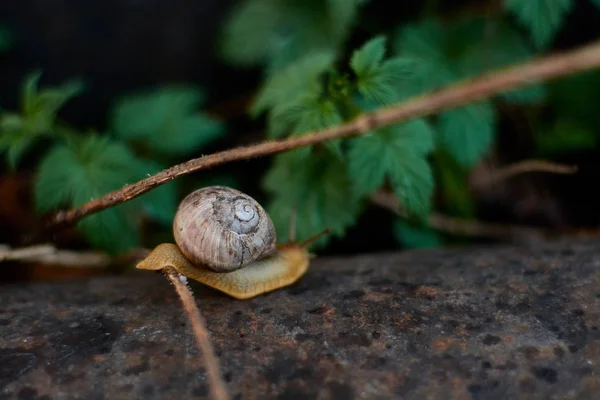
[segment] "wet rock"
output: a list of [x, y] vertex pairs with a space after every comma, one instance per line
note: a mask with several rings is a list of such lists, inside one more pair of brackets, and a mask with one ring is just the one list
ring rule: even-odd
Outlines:
[[[232, 399], [449, 399], [531, 399], [594, 398], [600, 389], [599, 373], [600, 353], [600, 244], [592, 240], [571, 240], [526, 246], [492, 247], [370, 255], [350, 258], [317, 259], [307, 275], [292, 287], [247, 301], [236, 301], [193, 282], [192, 287], [208, 324]], [[0, 399], [152, 399], [209, 398], [206, 376], [186, 318], [172, 287], [159, 273], [137, 273], [130, 276], [46, 284], [0, 286]]]

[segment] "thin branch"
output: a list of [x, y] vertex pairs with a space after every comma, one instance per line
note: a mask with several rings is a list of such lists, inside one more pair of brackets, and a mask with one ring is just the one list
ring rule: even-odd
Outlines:
[[163, 270], [164, 274], [174, 286], [178, 294], [191, 323], [197, 344], [201, 351], [204, 358], [204, 362], [210, 385], [211, 397], [216, 400], [227, 400], [228, 396], [224, 381], [221, 379], [219, 360], [215, 355], [213, 349], [205, 322], [198, 308], [191, 292], [181, 274], [169, 267]]
[[0, 262], [14, 262], [35, 263], [78, 268], [106, 268], [111, 266], [127, 264], [143, 259], [149, 253], [149, 249], [134, 249], [122, 255], [113, 258], [104, 253], [92, 251], [79, 252], [70, 250], [64, 250], [58, 249], [52, 245], [46, 244], [17, 248], [12, 248], [6, 245], [0, 244]]
[[473, 186], [477, 188], [481, 188], [493, 185], [501, 181], [509, 179], [519, 174], [535, 172], [543, 172], [559, 174], [573, 174], [578, 171], [578, 167], [574, 166], [554, 163], [542, 160], [526, 160], [492, 170], [490, 174], [484, 178], [479, 179], [473, 183]]
[[[466, 220], [433, 212], [428, 218], [428, 225], [440, 231], [459, 236], [482, 237], [507, 240], [530, 241], [540, 240], [550, 232], [540, 228], [512, 225], [488, 223], [472, 220]], [[379, 191], [371, 195], [371, 201], [375, 204], [392, 212], [402, 217], [406, 217], [406, 213], [402, 208], [398, 198], [391, 193], [383, 191]]]
[[180, 176], [234, 161], [261, 157], [340, 138], [346, 138], [361, 135], [392, 124], [437, 113], [449, 109], [454, 108], [504, 92], [563, 76], [599, 67], [600, 63], [600, 40], [589, 45], [573, 50], [541, 58], [462, 82], [441, 90], [414, 98], [405, 102], [362, 115], [349, 122], [325, 130], [277, 141], [266, 141], [255, 145], [240, 147], [190, 160], [165, 170], [138, 182], [123, 187], [73, 209], [61, 211], [50, 218], [45, 230], [50, 230], [69, 225], [87, 216], [113, 206], [133, 199]]

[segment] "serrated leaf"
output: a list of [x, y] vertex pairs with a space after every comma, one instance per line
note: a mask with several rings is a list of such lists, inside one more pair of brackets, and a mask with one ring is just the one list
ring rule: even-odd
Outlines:
[[528, 29], [535, 45], [540, 49], [546, 48], [562, 26], [564, 18], [571, 10], [574, 4], [573, 0], [504, 0], [504, 7], [518, 18], [519, 22]]
[[[474, 18], [462, 18], [447, 24], [443, 24], [436, 20], [424, 20], [418, 23], [402, 26], [395, 38], [395, 53], [410, 58], [412, 74], [408, 94], [416, 94], [448, 85], [457, 80], [475, 76], [526, 60], [532, 56], [532, 52], [519, 34], [504, 23], [484, 18], [476, 17]], [[539, 102], [546, 94], [543, 86], [537, 85], [505, 93], [501, 96], [510, 101], [526, 103]]]
[[[35, 182], [35, 205], [38, 212], [46, 212], [62, 206], [75, 207], [118, 188], [134, 180], [137, 163], [135, 156], [121, 143], [112, 141], [106, 138], [93, 135], [85, 138], [77, 138], [72, 142], [55, 146], [42, 160], [38, 168], [38, 175]], [[135, 215], [130, 208], [131, 204], [126, 203], [119, 206], [102, 211], [92, 216], [83, 219], [78, 225], [89, 242], [112, 253], [126, 250], [138, 241], [137, 227], [130, 219]]]
[[332, 52], [315, 52], [307, 55], [280, 71], [271, 75], [262, 87], [251, 109], [251, 115], [257, 116], [268, 109], [278, 107], [285, 107], [285, 105], [305, 97], [313, 98], [318, 96], [322, 91], [322, 86], [319, 80], [320, 76], [333, 64], [335, 57]]
[[3, 113], [0, 120], [0, 152], [6, 153], [10, 167], [14, 169], [22, 156], [41, 137], [56, 134], [55, 120], [60, 109], [71, 98], [81, 92], [83, 87], [81, 82], [74, 80], [69, 81], [61, 85], [38, 90], [38, 85], [41, 74], [37, 72], [27, 76], [21, 87], [21, 113]]
[[51, 122], [53, 122], [59, 110], [73, 97], [81, 93], [84, 87], [83, 83], [78, 80], [70, 80], [59, 86], [45, 88], [39, 91], [33, 99], [32, 103], [29, 108], [28, 118], [35, 118]]
[[350, 66], [358, 76], [367, 75], [379, 68], [384, 58], [386, 50], [386, 38], [383, 36], [376, 36], [376, 37], [368, 41], [358, 49], [353, 52], [350, 62]]
[[427, 227], [412, 225], [405, 221], [400, 219], [394, 220], [394, 233], [398, 241], [407, 247], [412, 249], [429, 248], [434, 248], [443, 246], [444, 242], [443, 238], [440, 233]]
[[410, 213], [420, 216], [426, 214], [429, 210], [434, 187], [431, 169], [426, 159], [427, 154], [433, 149], [434, 143], [433, 137], [434, 133], [428, 123], [421, 119], [417, 119], [403, 124], [394, 125], [371, 134], [357, 138], [351, 140], [348, 156], [348, 170], [353, 182], [354, 190], [357, 196], [363, 196], [372, 193], [381, 187], [387, 178], [402, 201], [402, 206]]
[[324, 237], [316, 243], [316, 246], [322, 246], [328, 243], [332, 236], [341, 236], [355, 221], [359, 211], [359, 201], [353, 194], [350, 180], [347, 174], [345, 165], [341, 160], [326, 153], [318, 154], [312, 152], [308, 158], [301, 152], [292, 151], [277, 156], [273, 165], [265, 176], [262, 184], [270, 194], [272, 198], [267, 206], [267, 210], [272, 219], [278, 234], [278, 241], [283, 242], [288, 240], [288, 230], [290, 218], [294, 209], [297, 211], [296, 228], [297, 239], [301, 240], [309, 237], [327, 228], [331, 229], [332, 234]]
[[439, 138], [440, 145], [458, 161], [463, 166], [469, 167], [475, 164], [490, 148], [494, 142], [495, 130], [495, 116], [493, 107], [487, 102], [483, 102], [440, 113], [438, 124]]
[[153, 135], [172, 119], [178, 119], [195, 111], [204, 101], [204, 94], [200, 89], [193, 87], [165, 86], [159, 88], [141, 91], [121, 97], [114, 105], [112, 111], [112, 127], [115, 133], [125, 139], [145, 139]]
[[364, 45], [353, 53], [350, 64], [357, 77], [357, 87], [361, 95], [369, 101], [381, 104], [392, 104], [400, 99], [403, 87], [413, 76], [413, 71], [417, 68], [416, 61], [407, 57], [397, 57], [384, 62], [386, 39], [382, 36], [378, 36], [364, 44]]
[[196, 111], [204, 99], [204, 94], [200, 89], [193, 87], [167, 86], [126, 96], [120, 99], [113, 108], [112, 115], [112, 127], [117, 136], [132, 141], [141, 141], [152, 150], [158, 153], [184, 155], [195, 151], [222, 136], [224, 132], [222, 123]]

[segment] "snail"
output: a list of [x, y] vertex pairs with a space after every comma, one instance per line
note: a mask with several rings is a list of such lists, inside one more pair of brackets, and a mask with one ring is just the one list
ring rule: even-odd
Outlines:
[[187, 195], [180, 203], [173, 222], [173, 231], [175, 242], [159, 244], [147, 257], [137, 264], [136, 268], [144, 270], [161, 270], [171, 267], [184, 276], [195, 280], [237, 299], [247, 299], [291, 285], [306, 273], [312, 256], [307, 250], [308, 246], [328, 231], [328, 229], [302, 242], [294, 242], [293, 223], [290, 224], [290, 242], [276, 245], [276, 233], [272, 221], [261, 205], [251, 197], [235, 189], [223, 186], [209, 186], [197, 190]]

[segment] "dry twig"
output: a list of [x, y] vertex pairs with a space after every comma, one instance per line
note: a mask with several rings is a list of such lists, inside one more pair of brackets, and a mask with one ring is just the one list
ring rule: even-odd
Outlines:
[[[526, 241], [535, 241], [541, 239], [550, 232], [540, 228], [502, 224], [486, 223], [474, 220], [470, 221], [433, 212], [429, 216], [427, 221], [429, 226], [443, 232], [461, 236], [482, 237], [507, 240]], [[371, 202], [396, 214], [405, 217], [406, 213], [401, 207], [399, 200], [396, 196], [391, 193], [383, 191], [379, 191], [371, 196]]]
[[349, 122], [321, 131], [277, 141], [266, 141], [255, 145], [240, 147], [190, 160], [162, 171], [148, 178], [109, 193], [102, 197], [91, 201], [73, 209], [59, 212], [50, 219], [45, 229], [46, 231], [69, 225], [89, 215], [137, 197], [182, 175], [234, 161], [266, 156], [339, 138], [346, 138], [363, 134], [385, 126], [415, 118], [430, 115], [449, 109], [454, 108], [504, 92], [559, 77], [591, 69], [600, 66], [600, 40], [589, 45], [573, 50], [541, 58], [462, 82], [441, 90], [411, 99], [405, 102], [362, 115]]
[[519, 174], [535, 172], [544, 172], [558, 174], [575, 174], [578, 170], [578, 166], [564, 165], [542, 160], [526, 160], [515, 163], [492, 170], [490, 174], [483, 178], [473, 182], [473, 186], [479, 189], [493, 185], [497, 183], [511, 178]]
[[174, 286], [181, 300], [185, 310], [191, 323], [197, 344], [201, 351], [209, 380], [212, 398], [216, 400], [227, 400], [228, 396], [224, 382], [221, 377], [219, 360], [215, 355], [213, 349], [205, 322], [197, 306], [193, 296], [190, 290], [180, 274], [174, 269], [170, 267], [162, 271]]
[[91, 251], [80, 252], [69, 250], [64, 250], [58, 249], [50, 244], [46, 244], [17, 248], [12, 248], [6, 245], [0, 245], [0, 263], [6, 261], [46, 264], [50, 265], [79, 268], [106, 268], [111, 266], [131, 263], [144, 258], [149, 253], [149, 249], [134, 249], [118, 257], [112, 258], [107, 254], [101, 252]]

